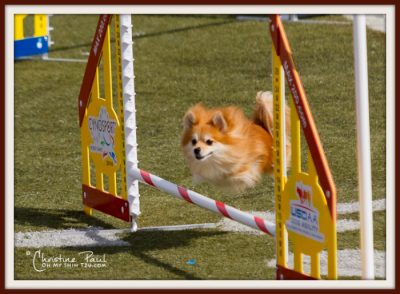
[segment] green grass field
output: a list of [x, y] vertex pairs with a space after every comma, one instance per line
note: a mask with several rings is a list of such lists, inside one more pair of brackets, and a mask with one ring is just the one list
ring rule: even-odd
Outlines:
[[[271, 90], [271, 56], [272, 46], [268, 22], [247, 21], [239, 22], [231, 15], [133, 15], [134, 57], [139, 167], [162, 178], [244, 211], [274, 211], [272, 179], [265, 177], [256, 188], [239, 195], [226, 195], [207, 184], [193, 185], [189, 169], [181, 153], [179, 141], [182, 128], [182, 117], [189, 107], [201, 101], [208, 106], [219, 107], [233, 104], [242, 108], [247, 117], [251, 117], [257, 91]], [[107, 229], [128, 228], [129, 224], [96, 211], [92, 216], [84, 214], [81, 196], [82, 171], [80, 135], [78, 112], [78, 98], [86, 64], [81, 63], [34, 61], [14, 61], [14, 232], [54, 230], [100, 226]], [[65, 280], [76, 279], [99, 280], [119, 279], [156, 280], [275, 280], [275, 269], [266, 266], [266, 261], [274, 257], [275, 251], [274, 239], [266, 235], [255, 235], [224, 232], [217, 228], [192, 231], [137, 233], [123, 235], [123, 239], [130, 242], [133, 246], [41, 248], [49, 256], [75, 256], [80, 252], [88, 250], [99, 256], [106, 256], [108, 267], [99, 269], [80, 269], [56, 268], [39, 273], [32, 268], [32, 256], [26, 256], [27, 248], [15, 248], [15, 280]], [[335, 182], [339, 203], [358, 201], [355, 100], [352, 25], [333, 25], [284, 23], [294, 57]], [[372, 181], [373, 200], [386, 198], [386, 34], [367, 29]], [[142, 214], [137, 218], [139, 227], [219, 222], [221, 217], [145, 185], [140, 185]], [[53, 45], [50, 50], [49, 57], [86, 59], [90, 49], [99, 15], [54, 15], [51, 19]], [[386, 211], [374, 212], [374, 249], [386, 251]], [[338, 233], [338, 249], [356, 249], [360, 247], [358, 230]], [[302, 137], [302, 165], [306, 165], [306, 146]], [[318, 20], [346, 20], [339, 16], [322, 16]], [[358, 212], [339, 217], [358, 220]], [[113, 93], [116, 101], [116, 74], [113, 70]], [[115, 66], [115, 42], [112, 42], [112, 58]], [[359, 276], [341, 277], [339, 272], [339, 279], [360, 279]], [[186, 264], [191, 259], [197, 260], [195, 265]], [[114, 29], [112, 24], [111, 35], [114, 41]]]

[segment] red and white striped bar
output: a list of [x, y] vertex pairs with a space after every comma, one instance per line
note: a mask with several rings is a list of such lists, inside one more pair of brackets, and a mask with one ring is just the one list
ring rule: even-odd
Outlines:
[[250, 227], [261, 231], [275, 237], [276, 233], [276, 226], [275, 224], [251, 215], [229, 206], [206, 197], [193, 191], [181, 187], [156, 176], [139, 169], [132, 168], [128, 172], [131, 177], [181, 199], [184, 200], [208, 210], [226, 217]]

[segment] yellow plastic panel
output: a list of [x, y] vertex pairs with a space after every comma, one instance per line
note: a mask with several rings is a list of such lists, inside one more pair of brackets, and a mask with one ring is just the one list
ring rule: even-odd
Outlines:
[[273, 103], [274, 107], [273, 111], [274, 125], [273, 137], [274, 155], [274, 170], [275, 188], [276, 232], [277, 256], [277, 265], [286, 266], [287, 259], [286, 252], [286, 245], [285, 222], [283, 218], [282, 193], [285, 187], [286, 180], [284, 172], [285, 169], [283, 155], [287, 147], [283, 145], [283, 140], [285, 133], [282, 127], [284, 123], [283, 115], [285, 106], [283, 104], [282, 96], [284, 92], [284, 89], [282, 89], [283, 79], [282, 65], [279, 57], [276, 53], [275, 48], [273, 48]]
[[[81, 128], [82, 154], [85, 156], [90, 155], [95, 165], [96, 171], [96, 188], [103, 191], [103, 174], [109, 175], [109, 193], [113, 195], [117, 195], [116, 173], [123, 160], [121, 141], [121, 127], [116, 113], [113, 108], [112, 95], [111, 61], [110, 42], [110, 29], [108, 24], [105, 38], [102, 50], [102, 54], [104, 69], [104, 85], [105, 97], [100, 97], [99, 90], [99, 64], [98, 64], [91, 91], [89, 105], [86, 110]], [[89, 162], [88, 158], [84, 158], [83, 161], [84, 184], [90, 185], [90, 177]]]
[[[293, 271], [303, 274], [303, 254], [310, 256], [311, 260], [311, 270], [310, 277], [320, 279], [320, 252], [326, 248], [328, 252], [328, 279], [337, 279], [336, 260], [337, 245], [336, 240], [336, 225], [330, 211], [326, 198], [318, 181], [318, 176], [309, 148], [308, 152], [308, 174], [301, 171], [300, 121], [290, 93], [291, 121], [291, 175], [286, 181], [283, 170], [284, 163], [282, 156], [285, 151], [283, 144], [284, 133], [282, 127], [284, 106], [282, 102], [283, 89], [282, 83], [283, 77], [281, 60], [273, 46], [273, 69], [274, 129], [273, 135], [274, 147], [276, 223], [277, 265], [287, 268], [286, 241], [285, 231], [287, 231], [289, 239], [293, 245], [294, 263]], [[302, 278], [306, 275], [293, 275]], [[290, 278], [290, 272], [286, 278]]]
[[48, 34], [47, 29], [47, 15], [45, 14], [35, 14], [34, 17], [34, 37], [46, 36]]
[[282, 194], [283, 199], [282, 206], [283, 219], [285, 223], [288, 232], [289, 238], [293, 245], [294, 255], [294, 271], [303, 272], [302, 261], [302, 254], [311, 256], [311, 276], [315, 278], [320, 278], [319, 263], [319, 254], [328, 244], [328, 279], [337, 279], [335, 259], [331, 256], [336, 254], [336, 224], [334, 223], [322, 189], [318, 183], [318, 178], [312, 158], [310, 154], [308, 156], [308, 164], [309, 174], [301, 172], [300, 123], [296, 111], [291, 111], [292, 161], [292, 174], [289, 178]]
[[18, 14], [14, 15], [14, 40], [19, 40], [24, 39], [23, 21], [24, 19], [28, 14]]

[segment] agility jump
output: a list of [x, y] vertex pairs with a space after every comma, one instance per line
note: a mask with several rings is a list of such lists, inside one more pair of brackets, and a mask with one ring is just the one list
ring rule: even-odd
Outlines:
[[[55, 58], [53, 58], [48, 56], [50, 47], [55, 43], [51, 39], [51, 35], [50, 33], [54, 28], [50, 26], [50, 18], [53, 14], [37, 14], [33, 15], [34, 23], [33, 22], [34, 36], [25, 36], [24, 31], [24, 20], [29, 14], [16, 14], [14, 17], [14, 59], [21, 60], [39, 60], [48, 61], [71, 62], [88, 62], [84, 59]], [[39, 57], [35, 57], [35, 55], [39, 55]]]
[[34, 35], [30, 37], [26, 37], [24, 34], [24, 29], [23, 22], [28, 14], [19, 14], [14, 16], [14, 58], [18, 58], [30, 56], [35, 55], [39, 55], [46, 56], [49, 51], [49, 47], [55, 43], [51, 41], [50, 31], [53, 29], [49, 24], [49, 17], [52, 15], [38, 14], [34, 14]]
[[[337, 279], [336, 253], [337, 249], [336, 240], [336, 189], [308, 103], [299, 75], [296, 69], [289, 43], [279, 15], [271, 15], [270, 31], [273, 43], [273, 80], [274, 106], [274, 147], [276, 212], [277, 244], [277, 279], [320, 279], [320, 263], [319, 254], [327, 244], [328, 258], [328, 279]], [[284, 75], [286, 79], [290, 90], [292, 162], [291, 175], [286, 181], [284, 158], [284, 123], [285, 119], [283, 110], [284, 100]], [[301, 172], [300, 125], [306, 138], [308, 147], [308, 174]], [[293, 245], [294, 257], [294, 270], [287, 268], [287, 235]], [[303, 271], [303, 265], [302, 254], [310, 255], [311, 259], [311, 275], [305, 275]]]
[[[88, 215], [95, 209], [131, 223], [131, 231], [137, 231], [136, 216], [140, 214], [139, 191], [138, 181], [159, 189], [181, 199], [276, 237], [277, 251], [277, 279], [320, 279], [319, 254], [327, 245], [328, 255], [328, 279], [336, 279], [336, 190], [299, 76], [295, 67], [288, 41], [279, 15], [271, 15], [270, 31], [273, 42], [273, 83], [274, 107], [274, 130], [273, 134], [274, 146], [275, 184], [276, 224], [255, 217], [224, 204], [169, 182], [138, 168], [133, 64], [132, 51], [131, 15], [115, 15], [117, 65], [119, 117], [114, 110], [112, 100], [110, 33], [111, 15], [100, 15], [96, 31], [78, 100], [83, 167], [82, 197], [85, 211]], [[286, 180], [284, 149], [284, 98], [284, 74], [291, 90], [292, 175]], [[309, 149], [309, 174], [301, 173], [300, 160], [300, 124], [305, 135]], [[104, 99], [99, 96], [99, 66], [102, 58], [104, 66]], [[292, 241], [294, 252], [294, 270], [287, 267], [288, 238]], [[311, 275], [303, 274], [302, 254], [311, 255]], [[90, 185], [90, 156], [95, 164], [96, 188]], [[122, 195], [117, 195], [116, 172], [121, 167]], [[103, 174], [109, 175], [109, 191], [104, 191]], [[200, 224], [198, 228], [205, 227]]]

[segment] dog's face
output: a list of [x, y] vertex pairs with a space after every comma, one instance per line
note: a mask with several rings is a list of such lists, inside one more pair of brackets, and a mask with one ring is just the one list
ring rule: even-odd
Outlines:
[[182, 137], [181, 145], [187, 159], [192, 158], [196, 161], [205, 161], [210, 160], [214, 157], [217, 157], [223, 148], [224, 137], [228, 128], [227, 123], [220, 111], [216, 111], [213, 113], [205, 111], [201, 106], [198, 105], [187, 112], [184, 118], [184, 131]]
[[196, 160], [201, 161], [207, 160], [214, 155], [217, 155], [220, 143], [217, 140], [215, 134], [214, 136], [214, 131], [211, 126], [203, 125], [205, 126], [200, 126], [194, 127], [188, 136], [189, 142], [185, 146], [186, 151], [189, 151], [189, 154], [193, 156]]

